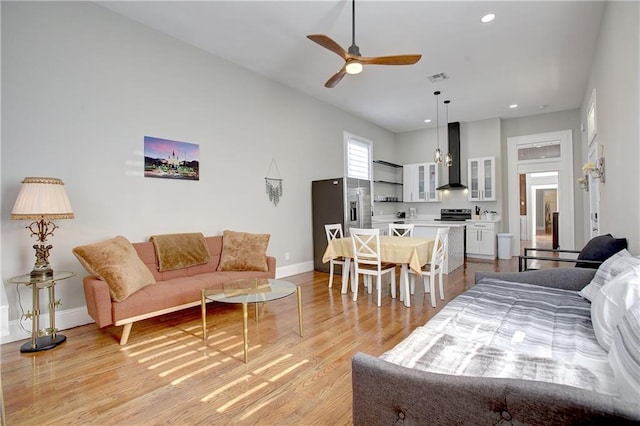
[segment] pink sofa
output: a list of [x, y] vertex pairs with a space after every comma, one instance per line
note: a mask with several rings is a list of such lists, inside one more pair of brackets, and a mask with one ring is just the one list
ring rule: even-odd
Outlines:
[[137, 321], [199, 305], [202, 288], [221, 287], [224, 282], [246, 278], [275, 278], [276, 258], [267, 256], [268, 271], [217, 271], [222, 251], [222, 236], [205, 237], [211, 259], [209, 263], [166, 272], [158, 272], [156, 253], [153, 242], [134, 243], [133, 245], [138, 255], [156, 279], [156, 283], [144, 287], [120, 302], [112, 301], [107, 283], [92, 275], [86, 276], [83, 281], [84, 289], [88, 312], [100, 328], [111, 325], [124, 326], [120, 342], [121, 346], [127, 343], [133, 323]]

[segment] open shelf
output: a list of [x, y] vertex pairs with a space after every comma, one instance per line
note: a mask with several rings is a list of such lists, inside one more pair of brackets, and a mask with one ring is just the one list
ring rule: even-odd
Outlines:
[[381, 180], [374, 180], [374, 183], [382, 183], [394, 185], [403, 185], [403, 183], [401, 182], [396, 182]]
[[387, 166], [391, 167], [400, 168], [404, 166], [400, 165], [382, 160], [373, 160], [373, 163]]

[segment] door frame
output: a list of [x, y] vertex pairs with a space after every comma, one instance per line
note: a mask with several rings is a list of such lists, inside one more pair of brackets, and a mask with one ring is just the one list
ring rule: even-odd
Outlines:
[[536, 191], [544, 189], [556, 189], [556, 205], [557, 203], [557, 192], [558, 188], [557, 184], [543, 184], [539, 185], [531, 185], [532, 199], [532, 205], [531, 203], [532, 213], [531, 217], [532, 219], [532, 226], [529, 230], [530, 238], [535, 241], [537, 234], [537, 208], [538, 210], [537, 202]]
[[[590, 238], [600, 235], [600, 227], [599, 223], [600, 215], [600, 179], [594, 179], [592, 175], [587, 173], [589, 197], [589, 232]], [[597, 164], [598, 158], [598, 142], [593, 142], [589, 148], [588, 155], [588, 161]]]
[[[509, 230], [520, 230], [519, 185], [518, 174], [554, 171], [558, 171], [558, 208], [560, 215], [561, 231], [559, 237], [559, 244], [561, 249], [575, 249], [575, 233], [573, 173], [573, 152], [572, 129], [560, 131], [512, 137], [507, 137], [508, 163], [508, 195], [507, 199], [509, 215]], [[559, 159], [553, 159], [533, 161], [518, 161], [518, 147], [522, 145], [543, 144], [557, 141], [560, 145], [561, 155]], [[520, 251], [520, 244], [512, 244], [512, 254], [517, 256]]]

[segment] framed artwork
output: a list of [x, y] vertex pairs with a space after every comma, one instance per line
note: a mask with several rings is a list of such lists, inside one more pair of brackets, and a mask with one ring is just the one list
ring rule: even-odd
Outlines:
[[587, 125], [586, 127], [588, 144], [591, 145], [595, 139], [597, 132], [597, 120], [596, 97], [596, 92], [594, 87], [587, 112], [587, 120], [586, 118]]
[[186, 180], [199, 180], [199, 145], [195, 144], [164, 139], [149, 136], [145, 136], [144, 139], [144, 176], [154, 178], [162, 178]]

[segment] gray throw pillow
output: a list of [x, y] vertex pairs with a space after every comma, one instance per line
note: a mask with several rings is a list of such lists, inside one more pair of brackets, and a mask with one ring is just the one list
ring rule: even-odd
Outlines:
[[[588, 242], [578, 255], [578, 260], [588, 260], [601, 261], [603, 262], [621, 250], [625, 249], [628, 247], [626, 238], [614, 238], [611, 234], [607, 234], [594, 237]], [[598, 269], [598, 265], [586, 263], [577, 262], [575, 266], [578, 267]]]

